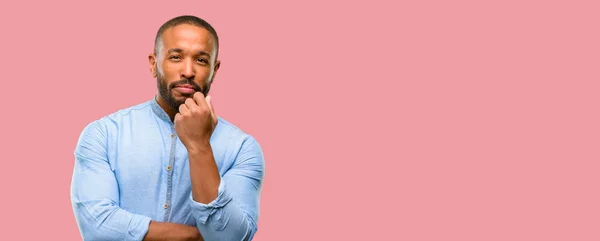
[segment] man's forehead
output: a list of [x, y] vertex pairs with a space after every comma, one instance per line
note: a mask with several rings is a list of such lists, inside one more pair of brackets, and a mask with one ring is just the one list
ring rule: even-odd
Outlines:
[[[202, 47], [208, 49], [212, 49], [214, 45], [214, 38], [210, 32], [204, 28], [188, 24], [182, 24], [177, 26], [170, 28], [164, 31], [162, 37], [163, 43], [167, 48], [172, 45], [189, 45], [197, 47]], [[180, 47], [186, 47], [184, 46], [177, 46]]]

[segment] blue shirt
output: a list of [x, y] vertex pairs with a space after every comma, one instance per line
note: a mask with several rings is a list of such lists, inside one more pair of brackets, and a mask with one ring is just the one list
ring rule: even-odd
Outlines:
[[255, 138], [220, 117], [210, 141], [221, 178], [217, 198], [208, 204], [199, 203], [192, 199], [189, 164], [187, 150], [178, 138], [171, 120], [154, 98], [153, 100], [120, 110], [90, 123], [83, 129], [74, 151], [75, 161], [71, 187], [71, 201], [78, 227], [84, 240], [142, 240], [148, 230], [150, 221], [169, 222], [196, 226], [205, 240], [251, 240], [257, 231], [260, 195], [264, 171], [264, 160], [262, 150]]

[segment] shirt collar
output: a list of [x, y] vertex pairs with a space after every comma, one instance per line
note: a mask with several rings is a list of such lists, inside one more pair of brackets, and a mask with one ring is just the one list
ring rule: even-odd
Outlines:
[[158, 104], [156, 96], [149, 102], [151, 102], [151, 106], [154, 113], [161, 119], [169, 123], [173, 123], [172, 122], [170, 118], [167, 113], [163, 110], [161, 106]]

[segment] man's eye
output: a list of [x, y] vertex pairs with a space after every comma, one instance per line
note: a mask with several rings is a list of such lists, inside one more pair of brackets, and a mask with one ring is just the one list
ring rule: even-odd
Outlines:
[[200, 58], [196, 60], [198, 61], [196, 62], [204, 63], [208, 63], [208, 61], [204, 59]]
[[178, 56], [170, 56], [169, 58], [172, 60], [178, 60], [181, 58]]

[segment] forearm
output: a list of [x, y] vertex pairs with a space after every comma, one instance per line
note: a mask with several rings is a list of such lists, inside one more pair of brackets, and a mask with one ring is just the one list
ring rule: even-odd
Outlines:
[[[252, 215], [257, 215], [258, 209], [250, 207], [244, 209], [242, 205], [245, 203], [250, 203], [254, 201], [258, 201], [257, 197], [258, 193], [252, 190], [253, 187], [247, 186], [240, 180], [238, 175], [244, 175], [238, 170], [228, 172], [233, 175], [225, 174], [218, 188], [218, 194], [216, 199], [208, 203], [201, 203], [193, 200], [191, 196], [189, 197], [192, 213], [196, 221], [196, 225], [201, 233], [204, 239], [208, 241], [217, 240], [251, 240], [257, 230], [257, 225], [256, 220]], [[251, 172], [245, 172], [250, 176]]]
[[192, 196], [195, 202], [208, 203], [216, 199], [218, 194], [218, 189], [221, 179], [213, 154], [210, 144], [206, 144], [199, 148], [188, 150]]
[[149, 228], [147, 233], [143, 240], [144, 241], [189, 241], [201, 241], [203, 240], [197, 228], [197, 227], [180, 224], [151, 221], [149, 225]]
[[[257, 225], [261, 184], [264, 174], [264, 161], [260, 147], [254, 139], [250, 138], [244, 142], [244, 145], [236, 157], [236, 161], [233, 166], [225, 170], [221, 176], [215, 164], [212, 152], [205, 152], [204, 155], [188, 150], [190, 161], [190, 169], [192, 181], [209, 182], [213, 180], [219, 180], [206, 187], [197, 184], [203, 183], [193, 183], [192, 190], [196, 191], [189, 196], [192, 214], [196, 221], [196, 225], [206, 241], [219, 240], [252, 240], [258, 229]], [[198, 165], [193, 167], [200, 167], [199, 170], [193, 169], [192, 165]]]

